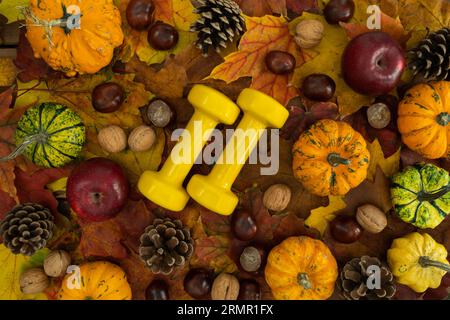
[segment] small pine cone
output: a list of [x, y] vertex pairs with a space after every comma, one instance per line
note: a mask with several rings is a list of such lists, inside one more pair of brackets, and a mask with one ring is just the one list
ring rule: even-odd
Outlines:
[[450, 81], [450, 28], [443, 28], [436, 32], [432, 33], [426, 38], [420, 42], [418, 46], [409, 51], [409, 62], [408, 66], [412, 71], [415, 76], [419, 74], [425, 79], [430, 81], [433, 80], [439, 81], [443, 80]]
[[[348, 300], [372, 300], [391, 299], [394, 295], [396, 291], [393, 274], [391, 272], [386, 266], [382, 264], [378, 258], [366, 256], [359, 258], [355, 258], [348, 262], [343, 268], [340, 274], [340, 281], [338, 281], [338, 285], [341, 290], [341, 294]], [[377, 281], [376, 280], [369, 279], [373, 271], [367, 269], [371, 266], [378, 267], [380, 272], [379, 286], [377, 289]], [[375, 288], [370, 288], [372, 284]]]
[[52, 238], [54, 225], [52, 213], [46, 208], [41, 205], [32, 203], [26, 203], [15, 206], [6, 216], [0, 225], [0, 234], [6, 247], [7, 247], [15, 254], [21, 254], [29, 256], [34, 254], [38, 250], [42, 249], [47, 245], [47, 241]]
[[228, 43], [233, 41], [237, 37], [243, 34], [245, 29], [245, 20], [242, 15], [240, 7], [232, 0], [197, 0], [199, 6], [193, 11], [201, 16], [191, 27], [191, 32], [198, 32], [197, 47], [202, 50], [204, 55], [208, 55], [209, 48], [211, 47], [219, 53], [221, 48], [226, 48]]
[[191, 237], [190, 230], [182, 224], [181, 220], [173, 220], [169, 218], [163, 219], [155, 219], [152, 224], [146, 228], [140, 239], [141, 244], [139, 250], [140, 257], [153, 273], [157, 274], [161, 273], [167, 275], [171, 273], [176, 268], [183, 267], [188, 261], [193, 254], [194, 242]]

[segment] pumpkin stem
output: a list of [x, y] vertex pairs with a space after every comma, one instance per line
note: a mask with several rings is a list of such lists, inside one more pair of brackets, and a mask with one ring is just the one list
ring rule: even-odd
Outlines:
[[308, 289], [307, 290], [312, 288], [312, 286], [308, 276], [306, 273], [298, 273], [297, 278], [298, 284], [304, 288], [304, 289]]
[[438, 268], [447, 272], [450, 272], [450, 264], [446, 264], [438, 261], [432, 260], [429, 257], [425, 256], [421, 256], [419, 259], [419, 263], [422, 267], [426, 268], [427, 267], [434, 267]]
[[436, 118], [437, 123], [442, 126], [447, 126], [450, 122], [450, 114], [446, 112], [441, 112]]
[[36, 134], [26, 137], [20, 145], [12, 152], [8, 155], [4, 157], [0, 157], [0, 162], [3, 162], [15, 159], [17, 157], [22, 154], [27, 146], [33, 143], [44, 143], [47, 141], [48, 137], [47, 133], [42, 132], [37, 134]]
[[349, 165], [350, 164], [350, 160], [340, 157], [341, 156], [337, 153], [330, 153], [327, 158], [327, 160], [330, 164], [331, 166], [336, 167], [341, 164], [345, 165]]

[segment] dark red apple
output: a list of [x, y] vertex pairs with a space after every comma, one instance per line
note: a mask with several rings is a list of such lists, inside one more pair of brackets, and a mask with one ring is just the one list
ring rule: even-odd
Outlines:
[[68, 179], [67, 186], [67, 198], [71, 207], [77, 214], [81, 218], [91, 221], [103, 221], [114, 217], [122, 210], [127, 201], [129, 190], [129, 185], [123, 170], [118, 164], [108, 159], [99, 157], [90, 159], [84, 162], [74, 169]]
[[362, 94], [374, 96], [379, 95], [386, 94], [393, 90], [399, 82], [406, 65], [405, 55], [403, 50], [396, 40], [386, 33], [382, 32], [369, 32], [360, 35], [351, 40], [344, 52], [342, 59], [342, 71], [344, 79], [349, 86], [355, 91]]

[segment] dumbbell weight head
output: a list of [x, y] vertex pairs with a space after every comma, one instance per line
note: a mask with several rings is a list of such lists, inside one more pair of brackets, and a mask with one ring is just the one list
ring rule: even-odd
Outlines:
[[[186, 135], [182, 134], [178, 143], [174, 150], [179, 146], [186, 146], [182, 150], [190, 149], [191, 151], [187, 155], [187, 161], [176, 161], [176, 156], [172, 153], [166, 161], [159, 172], [147, 171], [143, 173], [139, 181], [138, 186], [140, 192], [150, 200], [156, 204], [172, 211], [179, 211], [183, 210], [189, 200], [189, 196], [182, 186], [182, 184], [189, 172], [202, 149], [210, 137], [204, 134], [200, 137], [196, 136], [194, 132], [196, 121], [200, 124], [203, 133], [216, 127], [219, 122], [221, 122], [229, 125], [234, 123], [240, 112], [236, 104], [227, 97], [218, 91], [203, 85], [195, 85], [191, 90], [187, 98], [196, 110], [185, 129]], [[195, 148], [194, 145], [198, 145], [202, 148]]]

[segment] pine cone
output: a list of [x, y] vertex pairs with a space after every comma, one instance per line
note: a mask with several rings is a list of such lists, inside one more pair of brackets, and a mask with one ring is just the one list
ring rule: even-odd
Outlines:
[[190, 230], [182, 224], [181, 220], [173, 220], [169, 218], [163, 219], [155, 219], [152, 225], [148, 226], [140, 239], [141, 243], [139, 250], [140, 257], [151, 271], [156, 274], [161, 273], [167, 275], [171, 273], [175, 268], [184, 266], [192, 255], [194, 242], [190, 234]]
[[232, 42], [234, 38], [243, 34], [245, 27], [245, 20], [239, 7], [233, 0], [197, 0], [200, 5], [193, 11], [201, 16], [191, 27], [191, 32], [198, 32], [197, 47], [202, 50], [204, 55], [207, 55], [210, 47], [214, 48], [218, 52], [220, 52], [220, 48], [227, 48], [227, 42]]
[[48, 241], [53, 235], [52, 231], [54, 226], [52, 213], [48, 209], [41, 205], [33, 203], [26, 203], [15, 206], [6, 216], [0, 225], [0, 234], [6, 247], [8, 247], [14, 254], [33, 255], [36, 251], [45, 247]]
[[425, 80], [434, 80], [438, 81], [445, 80], [450, 80], [450, 28], [444, 28], [436, 32], [432, 33], [426, 38], [420, 42], [418, 46], [409, 51], [410, 62], [408, 66], [413, 72], [414, 76], [418, 74], [422, 75]]
[[[389, 269], [381, 263], [379, 259], [374, 257], [364, 256], [360, 258], [354, 258], [345, 265], [340, 274], [340, 281], [338, 284], [341, 290], [342, 295], [348, 300], [358, 300], [363, 299], [367, 300], [390, 299], [393, 297], [396, 291], [393, 275]], [[371, 266], [376, 266], [380, 268], [380, 287], [372, 289], [368, 288], [368, 279], [371, 274], [367, 269]], [[376, 284], [376, 281], [369, 281], [370, 284]]]

